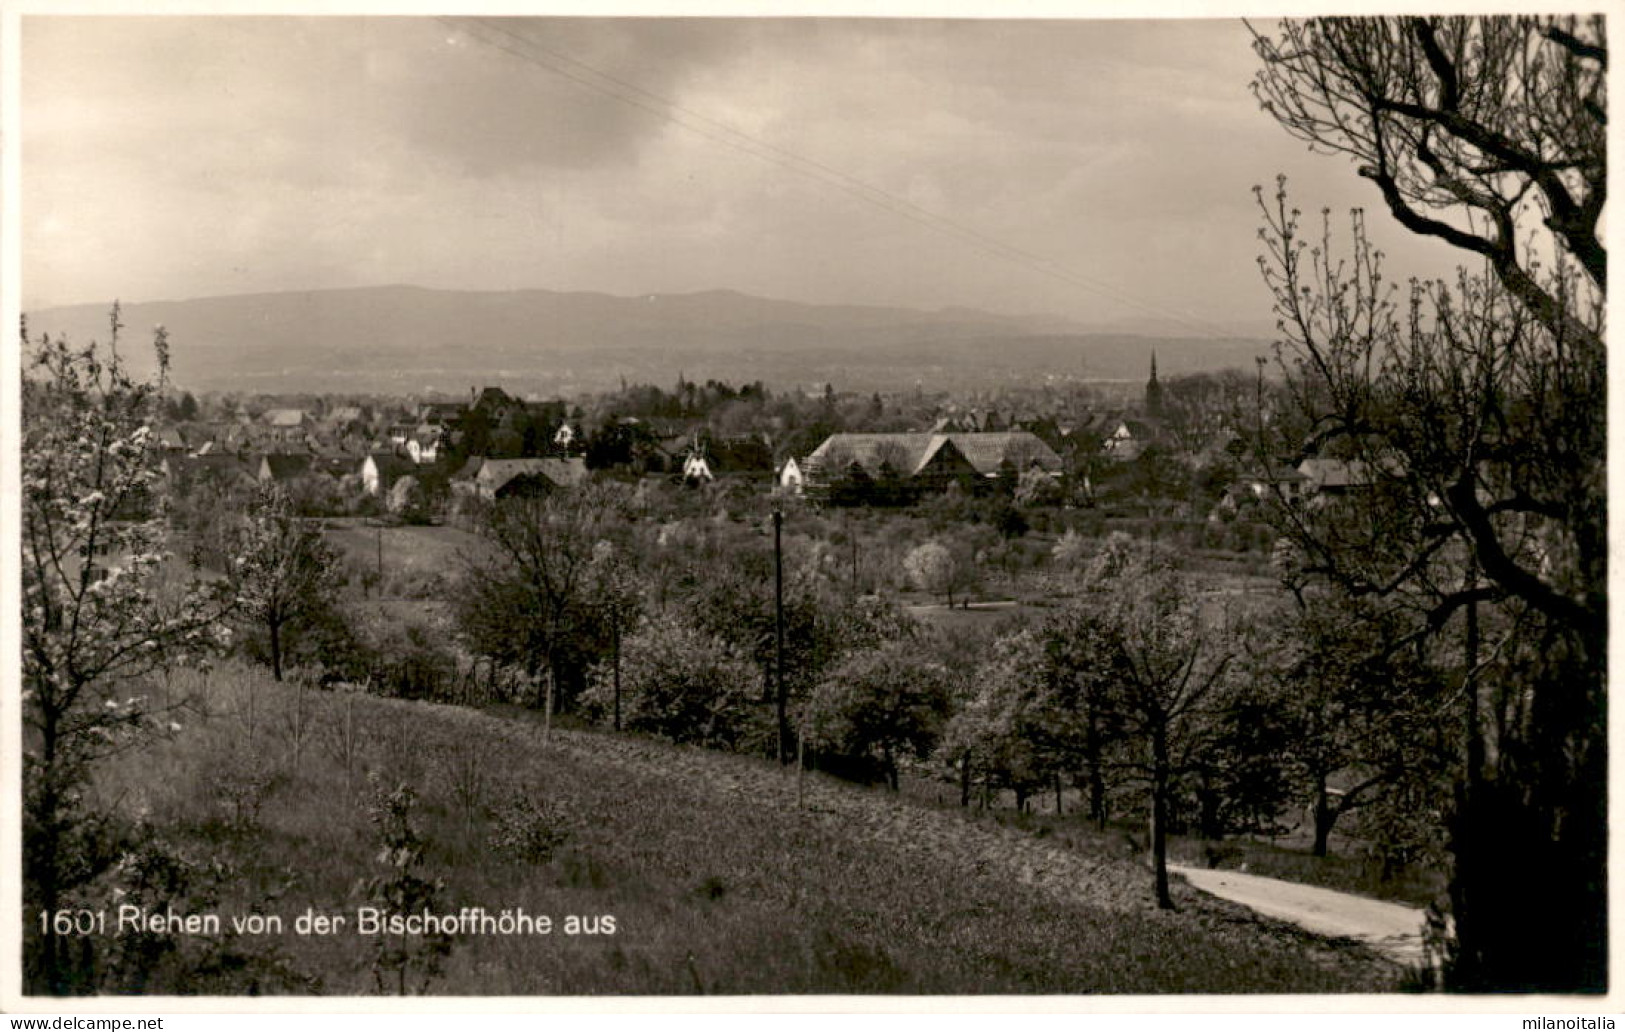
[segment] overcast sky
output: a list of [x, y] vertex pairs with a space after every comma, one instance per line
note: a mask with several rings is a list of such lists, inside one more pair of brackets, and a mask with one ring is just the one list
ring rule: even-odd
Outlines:
[[1101, 324], [1168, 315], [1204, 327], [1261, 329], [1271, 324], [1255, 263], [1259, 219], [1250, 187], [1286, 172], [1302, 208], [1368, 206], [1395, 275], [1441, 271], [1441, 252], [1390, 227], [1373, 191], [1342, 158], [1309, 155], [1261, 112], [1247, 89], [1256, 62], [1241, 21], [1002, 21], [533, 18], [478, 22], [424, 18], [30, 17], [23, 24], [23, 293], [25, 306], [402, 283], [441, 288], [590, 290], [627, 295], [725, 288], [786, 299], [1054, 313]]

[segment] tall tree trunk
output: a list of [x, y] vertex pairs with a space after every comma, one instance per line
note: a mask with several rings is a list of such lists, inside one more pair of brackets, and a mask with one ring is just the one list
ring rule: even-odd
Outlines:
[[1087, 789], [1087, 819], [1099, 831], [1105, 831], [1108, 817], [1104, 778], [1097, 763], [1091, 763], [1083, 773], [1082, 779]]
[[[61, 796], [57, 784], [59, 761], [59, 722], [53, 708], [46, 706], [42, 715], [42, 738], [41, 761], [34, 773], [38, 781], [38, 787], [25, 818], [32, 818], [25, 830], [26, 882], [32, 882], [34, 900], [28, 900], [46, 915], [54, 914], [60, 903]], [[60, 967], [59, 938], [50, 931], [41, 936], [38, 966], [29, 980], [31, 987], [55, 995], [66, 991]]]
[[1168, 880], [1166, 835], [1168, 816], [1168, 802], [1170, 773], [1169, 762], [1168, 729], [1164, 723], [1159, 722], [1152, 731], [1152, 793], [1151, 846], [1156, 898], [1161, 909], [1174, 909]]
[[281, 648], [281, 619], [274, 617], [268, 621], [269, 641], [274, 680], [278, 682], [282, 681]]
[[1329, 849], [1329, 836], [1340, 813], [1330, 804], [1330, 794], [1325, 775], [1321, 774], [1317, 779], [1313, 816], [1314, 834], [1312, 849], [1312, 855], [1318, 858], [1327, 857]]
[[962, 808], [969, 808], [971, 792], [970, 754], [967, 750], [961, 757], [959, 765], [960, 771], [960, 804]]
[[622, 697], [620, 651], [620, 629], [618, 613], [612, 625], [613, 675], [614, 709], [614, 730], [619, 733], [622, 729]]
[[1089, 818], [1099, 831], [1105, 831], [1107, 822], [1106, 789], [1101, 759], [1101, 733], [1097, 709], [1092, 702], [1084, 745], [1087, 783], [1089, 798]]
[[555, 678], [553, 667], [549, 664], [545, 677], [545, 693], [543, 739], [544, 743], [550, 736], [551, 726], [554, 706]]

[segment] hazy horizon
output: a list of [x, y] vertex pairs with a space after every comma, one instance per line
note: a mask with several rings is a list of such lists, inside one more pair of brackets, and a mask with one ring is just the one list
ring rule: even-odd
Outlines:
[[[445, 288], [415, 283], [399, 282], [341, 286], [291, 287], [284, 290], [254, 291], [237, 294], [139, 298], [117, 297], [22, 307], [25, 315], [84, 308], [110, 308], [114, 302], [125, 308], [150, 305], [180, 305], [192, 302], [305, 294], [401, 290], [474, 295], [502, 295], [536, 293], [600, 297], [619, 300], [698, 298], [709, 295], [730, 295], [754, 300], [817, 308], [844, 307], [930, 314], [962, 313], [994, 316], [1016, 322], [1066, 324], [1077, 332], [1134, 335], [1202, 336], [1176, 320], [1130, 314], [1116, 320], [1090, 322], [1054, 312], [1020, 311], [954, 304], [933, 307], [869, 302], [818, 302], [797, 298], [749, 293], [724, 286], [671, 292], [623, 294], [597, 290], [558, 291], [545, 287], [485, 288]], [[1235, 337], [1255, 338], [1270, 336], [1262, 321], [1256, 329], [1236, 328]]]

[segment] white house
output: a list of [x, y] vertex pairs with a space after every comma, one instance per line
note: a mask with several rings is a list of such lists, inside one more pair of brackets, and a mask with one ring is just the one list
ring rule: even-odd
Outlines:
[[424, 425], [418, 427], [414, 433], [406, 439], [404, 444], [406, 452], [415, 464], [426, 464], [435, 462], [438, 457], [441, 435], [438, 429]]
[[778, 475], [778, 483], [781, 489], [799, 494], [803, 492], [805, 484], [805, 475], [796, 459], [792, 456], [787, 459], [781, 468]]
[[711, 466], [705, 456], [698, 452], [690, 452], [684, 460], [682, 474], [685, 479], [711, 481], [715, 479]]
[[367, 494], [375, 496], [388, 489], [400, 478], [410, 470], [410, 464], [398, 456], [390, 453], [370, 453], [363, 461], [359, 471], [363, 487]]
[[1112, 427], [1102, 440], [1102, 452], [1120, 461], [1133, 461], [1139, 457], [1156, 436], [1155, 428], [1147, 422], [1136, 419], [1118, 419], [1107, 425]]

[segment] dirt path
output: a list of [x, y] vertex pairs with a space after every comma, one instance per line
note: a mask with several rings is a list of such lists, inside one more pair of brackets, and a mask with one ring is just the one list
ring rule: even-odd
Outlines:
[[1170, 867], [1197, 889], [1240, 904], [1270, 918], [1289, 922], [1319, 934], [1359, 940], [1406, 966], [1423, 964], [1422, 932], [1426, 922], [1424, 910], [1323, 888], [1226, 870], [1214, 870], [1176, 865]]

